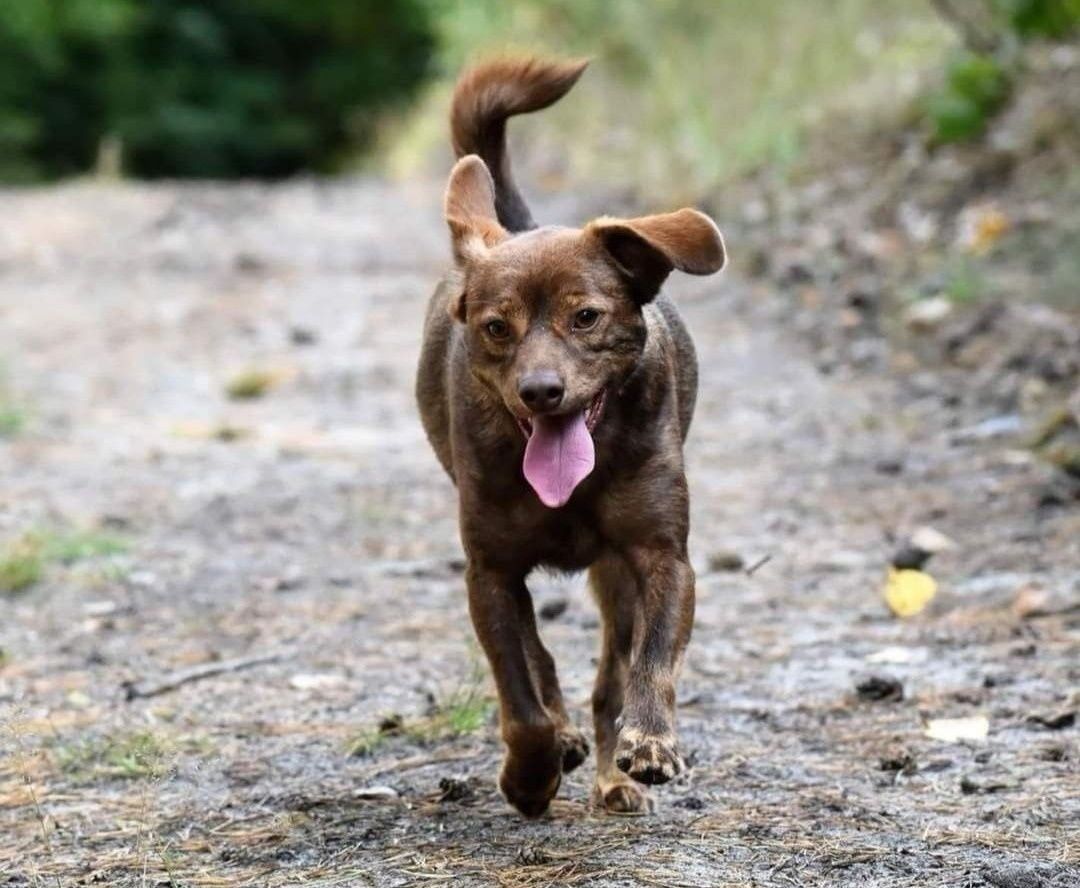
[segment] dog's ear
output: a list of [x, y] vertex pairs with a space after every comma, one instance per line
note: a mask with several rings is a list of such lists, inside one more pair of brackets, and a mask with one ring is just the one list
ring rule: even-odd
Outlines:
[[601, 218], [586, 226], [586, 233], [597, 239], [627, 283], [635, 299], [642, 304], [653, 299], [672, 270], [676, 269], [696, 275], [707, 275], [721, 270], [726, 263], [726, 251], [722, 236], [714, 222], [706, 215], [694, 209], [685, 208], [675, 212], [630, 219]]
[[454, 257], [460, 266], [486, 253], [487, 249], [506, 239], [508, 235], [498, 221], [495, 205], [495, 187], [491, 174], [481, 158], [476, 155], [468, 155], [458, 160], [451, 173], [444, 199], [444, 215], [451, 232], [451, 240]]
[[[508, 234], [499, 223], [495, 205], [495, 188], [491, 173], [478, 155], [468, 155], [458, 160], [451, 173], [444, 198], [444, 216], [450, 230], [452, 251], [459, 269], [463, 269], [471, 262], [481, 257], [489, 248], [506, 239]], [[466, 313], [464, 288], [459, 287], [448, 306], [451, 317], [464, 322]]]

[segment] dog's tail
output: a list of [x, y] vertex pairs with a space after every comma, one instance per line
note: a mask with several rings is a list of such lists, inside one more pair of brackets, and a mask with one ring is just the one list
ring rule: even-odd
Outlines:
[[496, 186], [496, 209], [500, 223], [512, 233], [537, 227], [513, 179], [506, 144], [506, 122], [509, 117], [546, 108], [565, 95], [576, 82], [588, 64], [587, 60], [554, 60], [526, 57], [496, 59], [472, 67], [463, 74], [455, 87], [450, 116], [453, 149], [458, 158], [468, 154], [478, 154], [489, 168]]

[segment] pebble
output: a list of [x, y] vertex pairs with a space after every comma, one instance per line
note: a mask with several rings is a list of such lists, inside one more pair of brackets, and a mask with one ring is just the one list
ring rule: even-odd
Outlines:
[[741, 555], [737, 552], [729, 550], [720, 550], [710, 555], [708, 562], [709, 570], [716, 572], [736, 572], [744, 569], [745, 565], [745, 561]]
[[951, 315], [954, 309], [953, 304], [947, 299], [943, 297], [932, 297], [913, 303], [906, 311], [904, 315], [905, 322], [911, 330], [922, 333], [931, 332], [939, 328]]
[[881, 674], [871, 674], [862, 677], [856, 681], [855, 690], [860, 700], [876, 702], [897, 702], [903, 700], [904, 696], [903, 684], [893, 676]]

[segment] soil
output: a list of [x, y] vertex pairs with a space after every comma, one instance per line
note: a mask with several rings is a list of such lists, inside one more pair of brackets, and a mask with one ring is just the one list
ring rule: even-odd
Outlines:
[[[109, 534], [125, 551], [49, 562], [37, 584], [0, 599], [0, 886], [652, 885], [1073, 886], [1080, 884], [1080, 755], [1075, 720], [1080, 682], [1080, 510], [1061, 475], [1035, 457], [992, 399], [957, 397], [958, 374], [908, 359], [875, 329], [861, 339], [876, 359], [841, 358], [791, 276], [671, 280], [702, 359], [700, 404], [687, 446], [699, 604], [680, 689], [680, 728], [689, 774], [656, 792], [657, 811], [648, 817], [612, 817], [589, 807], [591, 763], [568, 777], [548, 817], [526, 823], [500, 799], [494, 783], [500, 752], [486, 678], [466, 617], [454, 492], [424, 440], [411, 393], [424, 302], [449, 259], [435, 183], [400, 186], [363, 181], [262, 186], [80, 185], [5, 194], [0, 246], [0, 332], [7, 393], [29, 417], [21, 433], [0, 441], [0, 542], [34, 532]], [[538, 575], [531, 584], [574, 716], [587, 726], [598, 618], [581, 579]], [[924, 613], [895, 618], [882, 599], [889, 562], [914, 530], [931, 525], [955, 543], [926, 563], [940, 590]], [[925, 733], [929, 719], [987, 717], [987, 738], [944, 742]], [[566, 205], [536, 213], [564, 223], [580, 218]]]

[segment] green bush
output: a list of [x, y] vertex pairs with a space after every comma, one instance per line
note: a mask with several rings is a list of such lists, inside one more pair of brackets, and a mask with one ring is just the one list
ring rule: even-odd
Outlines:
[[1065, 39], [1080, 28], [1080, 0], [997, 0], [998, 8], [1017, 35], [1024, 39], [1040, 38], [1055, 39]]
[[0, 178], [17, 181], [62, 176], [90, 169], [106, 136], [120, 141], [125, 171], [138, 176], [278, 177], [306, 169], [324, 171], [338, 166], [347, 153], [371, 139], [375, 114], [411, 96], [427, 76], [435, 46], [428, 5], [419, 0], [6, 0], [0, 22]]
[[[965, 9], [965, 15], [959, 15], [952, 4], [941, 3], [939, 7], [948, 21], [956, 27], [967, 48], [955, 55], [947, 65], [944, 85], [926, 98], [925, 109], [933, 140], [939, 143], [962, 141], [976, 137], [984, 131], [989, 120], [1005, 103], [1019, 69], [1017, 48], [1024, 42], [1037, 39], [1064, 40], [1080, 29], [1080, 0], [979, 0], [955, 7]], [[977, 28], [972, 27], [974, 20], [980, 23]]]
[[989, 118], [1002, 106], [1009, 93], [1010, 81], [1003, 66], [992, 56], [965, 51], [958, 54], [947, 66], [944, 88], [928, 97], [927, 108], [935, 140], [939, 142], [955, 142], [975, 137], [983, 131]]

